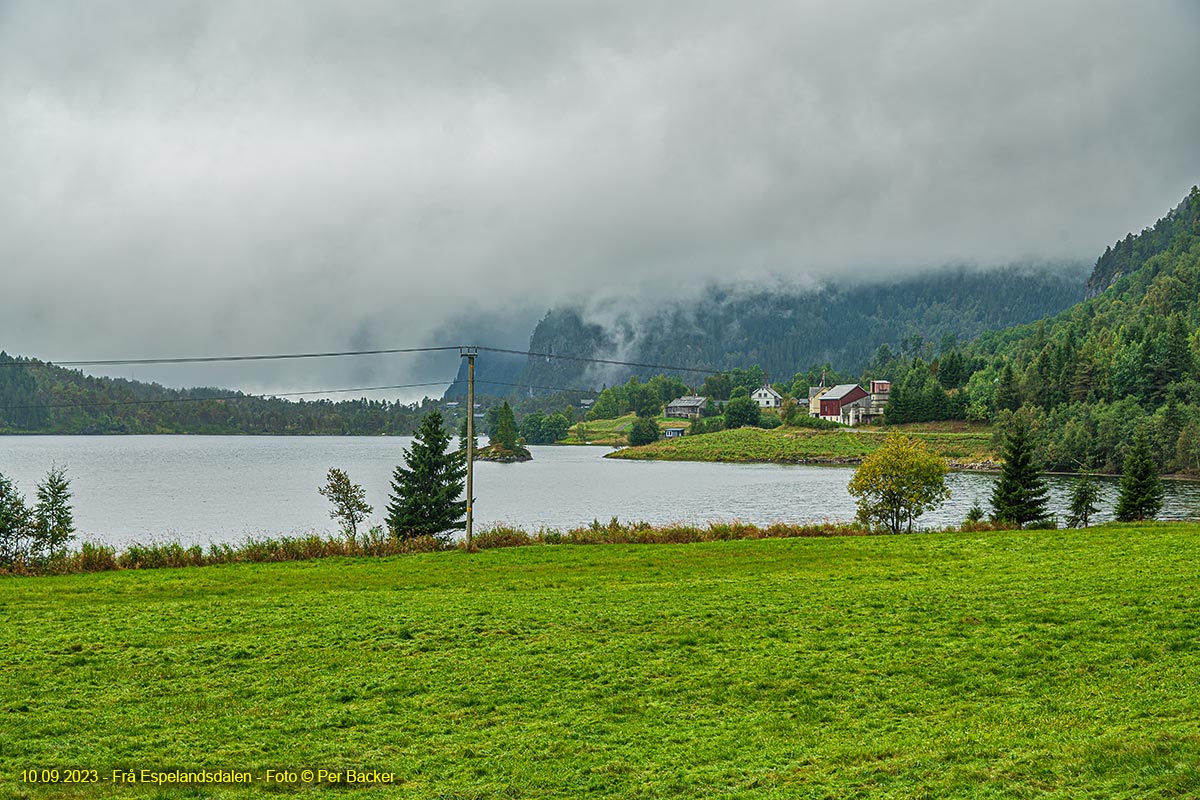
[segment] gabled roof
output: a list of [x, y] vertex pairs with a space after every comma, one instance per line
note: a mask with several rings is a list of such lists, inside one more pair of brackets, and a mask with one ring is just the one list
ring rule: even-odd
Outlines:
[[757, 395], [763, 392], [767, 392], [772, 396], [777, 399], [781, 398], [781, 395], [771, 387], [765, 385], [754, 391], [752, 396]]
[[842, 384], [832, 387], [826, 394], [821, 397], [822, 400], [841, 400], [855, 389], [862, 389], [856, 384]]
[[682, 396], [668, 403], [668, 407], [674, 406], [681, 407], [701, 407], [706, 404], [707, 398], [699, 396]]

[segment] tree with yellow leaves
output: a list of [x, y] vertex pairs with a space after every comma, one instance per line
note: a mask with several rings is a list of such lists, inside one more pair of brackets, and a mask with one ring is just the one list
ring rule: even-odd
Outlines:
[[851, 479], [848, 490], [857, 500], [859, 519], [867, 525], [878, 524], [890, 529], [892, 533], [911, 532], [914, 520], [925, 512], [936, 508], [951, 496], [945, 480], [948, 469], [945, 459], [929, 451], [924, 444], [898, 433], [888, 435], [883, 446], [866, 457]]

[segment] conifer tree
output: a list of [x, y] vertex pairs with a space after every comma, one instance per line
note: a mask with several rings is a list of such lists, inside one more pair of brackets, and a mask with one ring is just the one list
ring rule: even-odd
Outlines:
[[1067, 526], [1071, 528], [1085, 527], [1089, 525], [1090, 517], [1099, 510], [1095, 504], [1098, 498], [1099, 491], [1091, 475], [1083, 474], [1076, 482], [1071, 494], [1069, 514], [1067, 520]]
[[1157, 466], [1152, 456], [1145, 432], [1138, 433], [1130, 450], [1125, 459], [1120, 486], [1120, 492], [1115, 513], [1119, 521], [1138, 521], [1154, 518], [1162, 508], [1163, 500], [1163, 489]]
[[514, 415], [510, 406], [506, 400], [497, 412], [495, 429], [491, 433], [489, 437], [491, 445], [498, 445], [501, 449], [512, 451], [517, 447], [517, 430]]
[[1034, 447], [1028, 421], [1022, 414], [1014, 414], [1007, 434], [1004, 447], [1004, 462], [1000, 476], [993, 490], [991, 501], [994, 520], [1015, 523], [1020, 526], [1045, 519], [1047, 515], [1048, 491], [1034, 458]]
[[1014, 372], [1010, 363], [1006, 361], [999, 377], [995, 395], [995, 408], [997, 412], [1004, 410], [1015, 411], [1020, 407], [1020, 399], [1016, 388]]
[[443, 419], [439, 411], [432, 411], [423, 420], [410, 449], [404, 451], [405, 464], [394, 469], [387, 521], [393, 535], [398, 538], [410, 538], [420, 536], [442, 536], [451, 531], [465, 528], [466, 501], [461, 499], [464, 489], [465, 465], [462, 452], [449, 450], [451, 435], [443, 426]]

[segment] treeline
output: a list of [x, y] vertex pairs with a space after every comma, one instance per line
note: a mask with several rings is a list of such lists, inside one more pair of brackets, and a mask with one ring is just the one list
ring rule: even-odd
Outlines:
[[[952, 340], [945, 341], [932, 359], [897, 357], [881, 347], [868, 372], [895, 381], [885, 418], [890, 423], [950, 419], [1003, 421], [1022, 408], [1041, 443], [1040, 456], [1048, 468], [1058, 470], [1098, 469], [1117, 472], [1137, 433], [1144, 430], [1160, 470], [1200, 473], [1200, 189], [1194, 188], [1187, 198], [1156, 226], [1109, 249], [1097, 263], [1096, 285], [1117, 278], [1104, 292], [1049, 320], [984, 335], [961, 350]], [[1140, 265], [1130, 260], [1142, 253], [1151, 253]]]
[[364, 399], [336, 401], [262, 398], [210, 387], [179, 390], [118, 378], [96, 377], [0, 352], [0, 433], [95, 434], [209, 434], [336, 435], [409, 435], [435, 401], [410, 404]]

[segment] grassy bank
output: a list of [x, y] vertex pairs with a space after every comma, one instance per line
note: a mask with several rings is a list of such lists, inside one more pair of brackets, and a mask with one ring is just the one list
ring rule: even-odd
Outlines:
[[[229, 564], [268, 563], [334, 558], [385, 557], [466, 549], [465, 541], [423, 536], [406, 539], [391, 538], [377, 528], [355, 539], [311, 536], [249, 539], [240, 543], [185, 546], [177, 542], [131, 544], [122, 549], [86, 541], [80, 548], [48, 559], [0, 565], [0, 575], [35, 577], [110, 571], [220, 566]], [[543, 528], [533, 533], [503, 523], [476, 531], [470, 550], [525, 546], [617, 544], [674, 544], [751, 539], [871, 535], [871, 531], [856, 523], [773, 524], [762, 526], [739, 522], [712, 522], [705, 526], [685, 524], [654, 525], [644, 522], [621, 522], [615, 516], [605, 523], [595, 520], [590, 524], [564, 530]], [[1000, 526], [983, 522], [972, 530], [990, 529]]]
[[[630, 430], [637, 418], [633, 413], [612, 419], [602, 419], [578, 423], [571, 427], [566, 438], [558, 444], [581, 444], [623, 446], [627, 444]], [[661, 431], [670, 428], [688, 428], [690, 421], [676, 418], [668, 418], [660, 416], [656, 420]]]
[[[727, 542], [658, 547], [532, 547], [359, 559], [1, 580], [0, 795], [8, 797], [243, 797], [330, 793], [300, 784], [265, 787], [266, 769], [374, 769], [394, 773], [397, 784], [367, 796], [442, 797], [1066, 797], [1185, 797], [1200, 783], [1199, 590], [1194, 565], [1197, 525], [1150, 525], [1061, 532], [1021, 532]], [[23, 784], [20, 771], [35, 766], [89, 768], [108, 779], [115, 768], [249, 769], [255, 785], [155, 793], [140, 786]]]
[[[605, 457], [622, 459], [837, 464], [856, 463], [882, 445], [888, 431], [881, 428], [850, 428], [828, 431], [781, 427], [770, 430], [743, 428], [662, 441], [639, 447], [622, 449]], [[944, 456], [957, 466], [989, 466], [995, 459], [990, 430], [985, 427], [916, 425], [912, 426], [895, 426], [890, 430], [900, 430], [924, 442], [934, 451]]]

